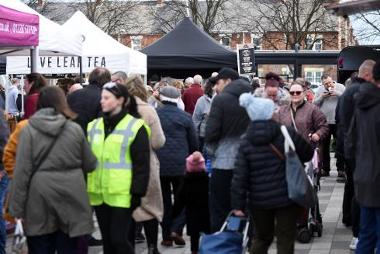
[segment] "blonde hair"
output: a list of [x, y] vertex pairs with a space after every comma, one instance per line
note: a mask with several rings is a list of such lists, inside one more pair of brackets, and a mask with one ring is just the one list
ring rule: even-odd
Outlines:
[[172, 86], [180, 90], [181, 90], [185, 87], [184, 86], [183, 82], [179, 80], [175, 80], [172, 84]]
[[127, 88], [129, 93], [134, 96], [139, 97], [142, 101], [147, 102], [148, 100], [148, 94], [147, 89], [144, 84], [142, 78], [138, 75], [132, 75], [126, 80], [125, 85]]

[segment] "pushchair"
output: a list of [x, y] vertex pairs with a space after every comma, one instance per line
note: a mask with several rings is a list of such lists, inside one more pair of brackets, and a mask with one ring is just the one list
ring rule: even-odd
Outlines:
[[247, 252], [248, 244], [248, 237], [249, 219], [245, 217], [238, 217], [234, 216], [231, 212], [228, 216], [220, 231], [216, 233], [209, 235], [204, 235], [201, 240], [200, 247], [200, 254], [216, 254], [214, 253], [223, 254], [244, 254]]
[[319, 153], [319, 149], [316, 147], [312, 161], [307, 163], [305, 169], [307, 175], [314, 188], [315, 192], [316, 203], [315, 207], [308, 208], [303, 208], [299, 218], [297, 222], [297, 240], [302, 243], [309, 243], [316, 233], [318, 237], [322, 236], [323, 227], [321, 214], [320, 213], [318, 196], [317, 194], [320, 189], [320, 176]]

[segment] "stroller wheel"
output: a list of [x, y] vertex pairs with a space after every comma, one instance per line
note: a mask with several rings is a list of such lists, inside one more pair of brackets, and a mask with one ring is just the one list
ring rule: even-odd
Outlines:
[[312, 235], [309, 229], [305, 228], [301, 229], [298, 233], [298, 234], [297, 238], [300, 243], [309, 243], [311, 241]]

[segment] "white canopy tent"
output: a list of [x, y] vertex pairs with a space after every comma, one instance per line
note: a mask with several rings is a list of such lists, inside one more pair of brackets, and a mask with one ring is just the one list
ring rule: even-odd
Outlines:
[[[31, 8], [19, 0], [0, 0], [0, 4], [6, 7], [17, 10], [23, 12], [35, 14], [39, 15], [39, 24], [40, 28], [39, 39], [38, 53], [41, 55], [81, 55], [83, 37], [76, 29], [72, 30], [68, 30], [64, 28], [58, 24], [48, 19]], [[30, 54], [30, 48], [21, 50], [2, 48], [0, 51], [0, 55], [29, 56]], [[30, 73], [30, 67], [29, 69], [27, 73]]]
[[[108, 69], [112, 72], [119, 71], [123, 71], [127, 73], [134, 73], [143, 75], [147, 75], [147, 56], [140, 52], [134, 50], [120, 43], [105, 33], [88, 19], [82, 12], [77, 11], [62, 27], [67, 30], [80, 32], [84, 37], [81, 54], [82, 58], [82, 65], [83, 73], [91, 72], [96, 67], [104, 67]], [[54, 74], [75, 73], [79, 73], [79, 60], [77, 57], [63, 56], [41, 56], [38, 62], [38, 72], [45, 74]], [[7, 74], [17, 73], [22, 74], [27, 70], [29, 60], [25, 57], [7, 57]]]

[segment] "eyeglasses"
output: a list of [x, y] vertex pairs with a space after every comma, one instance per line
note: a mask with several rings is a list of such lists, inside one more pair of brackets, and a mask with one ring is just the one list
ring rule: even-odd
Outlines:
[[290, 91], [290, 93], [289, 91], [290, 95], [294, 96], [295, 95], [301, 95], [302, 93], [302, 91]]

